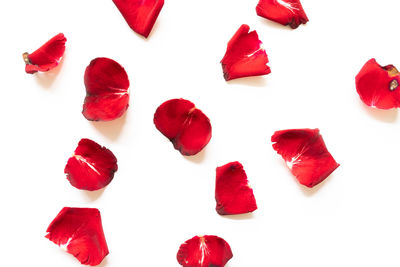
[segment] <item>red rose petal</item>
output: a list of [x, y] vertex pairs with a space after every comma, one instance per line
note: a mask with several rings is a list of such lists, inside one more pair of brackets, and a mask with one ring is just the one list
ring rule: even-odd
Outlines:
[[65, 248], [67, 252], [75, 256], [82, 264], [94, 266], [99, 265], [102, 261], [109, 253], [102, 226], [101, 217], [99, 210], [94, 208], [76, 208], [64, 207], [57, 216], [51, 223], [47, 229], [46, 239], [47, 238], [56, 244]]
[[150, 33], [161, 10], [164, 4], [164, 0], [113, 0], [113, 1], [125, 19], [132, 30], [143, 36], [147, 38]]
[[378, 64], [375, 59], [370, 59], [362, 68], [356, 77], [356, 85], [357, 91], [362, 101], [367, 105], [375, 108], [386, 109], [396, 108], [400, 107], [400, 93], [399, 89], [400, 79], [400, 74], [396, 68], [392, 65], [385, 66], [383, 67]]
[[242, 164], [236, 161], [227, 164], [216, 169], [216, 181], [215, 198], [217, 203], [216, 210], [220, 215], [240, 214], [252, 212], [257, 209], [257, 207], [252, 188], [248, 184], [247, 176], [243, 168]]
[[26, 64], [25, 69], [27, 73], [31, 74], [35, 73], [39, 71], [44, 72], [48, 71], [52, 69], [58, 65], [64, 53], [66, 40], [65, 36], [61, 32], [55, 36], [48, 41], [38, 49], [34, 52], [30, 54], [24, 52], [23, 57]]
[[256, 31], [249, 32], [250, 29], [248, 25], [243, 24], [238, 30], [228, 43], [226, 52], [221, 62], [225, 79], [226, 81], [243, 77], [265, 75], [271, 72], [270, 68], [266, 65], [269, 61], [266, 52], [262, 47], [262, 43], [259, 39]]
[[210, 140], [212, 131], [210, 122], [208, 118], [201, 110], [197, 109], [193, 103], [187, 100], [181, 99], [173, 99], [165, 102], [159, 106], [154, 115], [154, 122], [157, 129], [168, 138], [170, 139], [176, 149], [180, 151], [184, 155], [194, 155], [201, 151], [206, 146]]
[[73, 186], [79, 189], [93, 191], [103, 188], [111, 182], [118, 167], [116, 158], [112, 152], [106, 148], [89, 139], [82, 139], [79, 143], [72, 157], [68, 161], [64, 171], [67, 175], [67, 178], [71, 184]]
[[84, 79], [87, 94], [84, 103], [82, 112], [86, 119], [93, 121], [108, 121], [116, 119], [122, 116], [129, 106], [129, 80], [127, 74], [122, 66], [114, 60], [106, 58], [97, 58], [92, 60], [85, 72]]
[[187, 267], [223, 267], [233, 256], [231, 249], [228, 243], [223, 239], [219, 237], [210, 235], [203, 236], [196, 236], [181, 245], [177, 254], [177, 259], [180, 265]]
[[260, 0], [256, 8], [256, 13], [260, 16], [281, 24], [287, 26], [285, 25], [290, 25], [291, 28], [295, 29], [301, 24], [306, 24], [308, 21], [308, 19], [301, 4], [299, 0]]
[[302, 185], [309, 187], [313, 187], [327, 178], [339, 165], [328, 151], [318, 129], [294, 129], [292, 130], [285, 130], [275, 132], [271, 139], [273, 143], [273, 148], [282, 156], [292, 173]]

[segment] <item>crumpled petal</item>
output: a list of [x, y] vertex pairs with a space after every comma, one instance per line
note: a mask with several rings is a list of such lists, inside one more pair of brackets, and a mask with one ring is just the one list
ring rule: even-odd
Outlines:
[[386, 109], [396, 108], [400, 107], [400, 90], [399, 86], [400, 80], [400, 74], [396, 68], [392, 65], [388, 65], [383, 67], [378, 64], [374, 58], [371, 59], [365, 64], [356, 77], [356, 89], [362, 101], [367, 105], [375, 108]]
[[210, 121], [206, 115], [201, 110], [197, 109], [193, 103], [187, 100], [181, 99], [173, 99], [165, 102], [158, 107], [154, 115], [154, 123], [157, 129], [171, 141], [176, 149], [180, 151], [182, 155], [194, 155], [201, 151], [208, 143], [211, 139], [212, 131]]
[[292, 173], [302, 185], [309, 187], [313, 187], [327, 178], [339, 165], [334, 159], [327, 149], [322, 137], [319, 132], [319, 129], [295, 129], [291, 130], [284, 130], [275, 132], [271, 139], [273, 143], [273, 148], [282, 156]]
[[291, 28], [295, 29], [301, 24], [305, 24], [309, 21], [299, 0], [260, 0], [256, 8], [256, 13], [260, 16], [281, 24], [287, 26], [285, 25], [290, 25]]
[[47, 229], [46, 239], [47, 238], [59, 246], [65, 248], [67, 252], [75, 256], [81, 263], [81, 264], [94, 266], [99, 265], [102, 261], [109, 253], [102, 226], [101, 217], [99, 210], [94, 208], [78, 208], [64, 207], [52, 222]]
[[270, 68], [266, 64], [269, 62], [268, 57], [265, 51], [262, 47], [262, 43], [259, 39], [256, 31], [249, 32], [250, 29], [248, 25], [243, 24], [238, 30], [228, 43], [226, 52], [221, 62], [225, 80], [230, 80], [243, 77], [265, 75], [271, 72]]
[[164, 0], [113, 0], [113, 1], [121, 13], [132, 30], [141, 35], [147, 38], [151, 31], [162, 8], [164, 4]]
[[177, 254], [177, 259], [180, 265], [187, 267], [223, 267], [233, 256], [231, 249], [228, 243], [223, 239], [217, 236], [209, 235], [203, 236], [196, 236], [188, 240], [180, 246], [179, 250]]
[[108, 149], [89, 139], [81, 139], [72, 157], [68, 161], [64, 171], [67, 175], [67, 178], [71, 184], [73, 186], [79, 189], [92, 191], [101, 189], [108, 185], [112, 180], [118, 168], [117, 164], [117, 160], [113, 153]]
[[82, 112], [86, 119], [93, 121], [110, 121], [121, 117], [127, 109], [129, 105], [129, 80], [126, 72], [122, 66], [114, 60], [107, 58], [97, 58], [92, 60], [85, 72], [84, 79], [86, 90], [86, 95]]
[[256, 201], [253, 193], [253, 189], [249, 186], [247, 176], [243, 168], [242, 164], [236, 161], [227, 164], [216, 169], [216, 181], [215, 198], [217, 203], [216, 210], [220, 215], [225, 215], [240, 214], [252, 212], [257, 209]]
[[34, 52], [30, 54], [24, 52], [23, 57], [26, 64], [25, 67], [25, 71], [30, 74], [33, 74], [39, 71], [44, 72], [48, 71], [52, 69], [58, 65], [65, 51], [65, 47], [66, 39], [63, 33], [59, 33], [48, 41], [38, 49]]

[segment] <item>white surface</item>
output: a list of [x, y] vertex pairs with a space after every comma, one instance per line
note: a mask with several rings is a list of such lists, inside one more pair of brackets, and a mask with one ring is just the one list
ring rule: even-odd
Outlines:
[[[255, 12], [256, 0], [205, 0], [201, 1], [167, 0], [148, 41], [131, 31], [111, 0], [61, 1], [3, 1], [0, 8], [1, 40], [1, 91], [0, 106], [2, 123], [1, 144], [0, 239], [1, 266], [80, 266], [79, 262], [44, 237], [47, 226], [64, 206], [100, 208], [110, 253], [101, 266], [177, 266], [176, 253], [181, 243], [197, 234], [215, 234], [227, 240], [235, 254], [228, 267], [256, 266], [261, 267], [399, 266], [400, 214], [399, 142], [400, 123], [397, 112], [372, 110], [361, 103], [355, 89], [354, 78], [364, 63], [373, 56], [382, 64], [400, 65], [397, 33], [399, 1], [340, 0], [334, 1], [303, 0], [303, 6], [311, 22], [294, 30], [270, 22], [257, 16]], [[324, 183], [311, 191], [300, 186], [271, 147], [270, 137], [275, 130], [304, 127], [319, 128], [331, 153], [341, 165]], [[108, 123], [91, 123], [80, 114], [85, 93], [83, 74], [91, 59], [101, 56], [113, 58], [126, 68], [131, 84], [131, 105], [124, 118]], [[179, 97], [191, 100], [210, 118], [213, 128], [213, 138], [203, 153], [191, 158], [182, 157], [153, 125], [153, 112], [163, 101]], [[91, 193], [77, 190], [68, 183], [63, 172], [67, 160], [82, 137], [89, 138], [111, 149], [118, 158], [119, 169], [110, 185], [103, 192]], [[257, 31], [270, 59], [271, 75], [225, 82], [219, 62], [225, 52], [227, 42], [243, 22]], [[252, 216], [222, 217], [215, 212], [214, 187], [216, 167], [235, 160], [240, 161], [244, 166], [254, 191], [259, 208]], [[46, 74], [29, 75], [24, 72], [23, 51], [31, 52], [60, 31], [68, 38], [65, 59], [60, 67]]]

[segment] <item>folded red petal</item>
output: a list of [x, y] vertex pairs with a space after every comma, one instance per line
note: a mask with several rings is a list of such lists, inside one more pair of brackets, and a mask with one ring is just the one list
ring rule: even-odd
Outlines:
[[219, 237], [210, 235], [203, 236], [196, 236], [181, 245], [177, 254], [177, 259], [180, 265], [187, 267], [223, 267], [233, 256], [231, 249], [228, 243], [223, 239]]
[[400, 78], [400, 74], [396, 68], [392, 65], [385, 66], [383, 67], [378, 64], [375, 59], [370, 59], [362, 68], [356, 77], [356, 89], [362, 101], [367, 105], [375, 108], [386, 109], [396, 108], [400, 107], [400, 93], [399, 89]]
[[125, 19], [132, 30], [143, 36], [147, 38], [150, 33], [161, 10], [164, 4], [164, 0], [113, 0], [113, 1]]
[[249, 32], [250, 29], [248, 25], [243, 24], [238, 30], [229, 42], [227, 46], [227, 50], [221, 62], [225, 80], [230, 80], [243, 77], [265, 75], [271, 72], [270, 68], [266, 65], [269, 61], [266, 52], [262, 47], [262, 43], [259, 39], [256, 31]]
[[66, 40], [65, 36], [61, 33], [55, 36], [48, 41], [38, 49], [34, 52], [30, 54], [24, 52], [23, 57], [26, 64], [25, 67], [25, 71], [30, 74], [36, 73], [37, 71], [44, 72], [49, 71], [58, 65], [64, 53]]
[[290, 25], [291, 28], [295, 29], [301, 24], [306, 24], [308, 21], [308, 19], [301, 4], [299, 0], [260, 0], [256, 8], [256, 13], [260, 16], [281, 24], [287, 26], [285, 25]]
[[116, 119], [122, 116], [129, 106], [129, 80], [126, 72], [122, 66], [114, 60], [106, 58], [97, 58], [92, 60], [85, 72], [84, 79], [86, 90], [86, 95], [82, 112], [86, 119], [93, 121], [108, 121]]
[[334, 159], [327, 149], [318, 129], [295, 129], [291, 130], [276, 131], [270, 140], [273, 142], [273, 148], [282, 156], [292, 173], [302, 185], [309, 187], [313, 187], [327, 178], [339, 165]]
[[252, 189], [249, 185], [246, 174], [241, 163], [237, 162], [231, 162], [216, 169], [216, 181], [215, 198], [217, 203], [216, 210], [220, 215], [240, 214], [252, 212], [257, 209], [256, 201]]
[[211, 139], [212, 131], [211, 125], [209, 119], [201, 110], [197, 109], [193, 103], [187, 100], [181, 99], [173, 99], [165, 102], [158, 107], [154, 115], [154, 122], [157, 129], [169, 139], [173, 143], [174, 147], [184, 155], [194, 155], [201, 151], [208, 143]]
[[102, 226], [101, 217], [99, 210], [94, 208], [76, 208], [64, 207], [57, 216], [51, 223], [47, 229], [46, 239], [47, 238], [56, 244], [66, 249], [67, 252], [75, 256], [82, 264], [94, 266], [99, 265], [102, 261], [109, 253]]
[[118, 168], [116, 158], [112, 152], [106, 148], [89, 139], [82, 139], [79, 143], [72, 157], [68, 161], [64, 171], [67, 174], [67, 178], [71, 184], [73, 186], [79, 189], [92, 191], [101, 189], [108, 185], [112, 180]]

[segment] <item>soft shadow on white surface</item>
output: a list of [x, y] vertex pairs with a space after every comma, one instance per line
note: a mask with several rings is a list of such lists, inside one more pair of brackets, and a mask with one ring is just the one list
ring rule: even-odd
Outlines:
[[96, 267], [104, 267], [108, 265], [108, 262], [107, 255], [99, 265], [96, 265]]
[[256, 87], [266, 87], [267, 83], [266, 79], [268, 75], [265, 75], [261, 76], [257, 76], [240, 78], [227, 81], [228, 84], [234, 84], [251, 86]]
[[[333, 173], [330, 175], [323, 181], [319, 184], [313, 187], [314, 188], [309, 188], [300, 184], [299, 185], [301, 189], [301, 190], [305, 196], [310, 197], [317, 193], [320, 189], [321, 187], [330, 186], [325, 184], [327, 184], [330, 183], [331, 179], [334, 179], [334, 173]], [[297, 183], [299, 182], [295, 179]]]
[[94, 121], [90, 123], [100, 132], [106, 137], [111, 140], [114, 141], [118, 138], [122, 131], [124, 124], [125, 124], [128, 110], [127, 110], [122, 117], [112, 121], [103, 122], [101, 121]]
[[254, 217], [253, 213], [246, 213], [246, 214], [230, 215], [221, 215], [221, 217], [233, 220], [248, 220], [253, 218]]
[[106, 188], [106, 187], [99, 190], [93, 191], [87, 191], [85, 190], [83, 191], [86, 197], [87, 198], [91, 201], [95, 201], [99, 198], [101, 197], [101, 196], [104, 192]]
[[[279, 30], [286, 30], [290, 31], [294, 30], [289, 25], [285, 26], [262, 17], [258, 17], [261, 19], [259, 21], [266, 26], [278, 29]], [[302, 24], [298, 27], [304, 26], [306, 26]]]
[[193, 156], [184, 156], [185, 159], [194, 163], [199, 164], [203, 162], [204, 161], [207, 148], [206, 146], [204, 149], [197, 154]]
[[360, 101], [362, 103], [360, 103], [368, 115], [372, 117], [377, 120], [388, 123], [392, 123], [396, 121], [397, 119], [398, 114], [398, 110], [396, 109], [385, 110], [381, 109], [373, 108], [366, 105]]
[[59, 73], [62, 68], [64, 62], [65, 54], [64, 55], [58, 65], [53, 69], [49, 71], [45, 72], [38, 72], [32, 75], [36, 76], [35, 77], [38, 84], [43, 87], [47, 89], [48, 89], [51, 87]]

